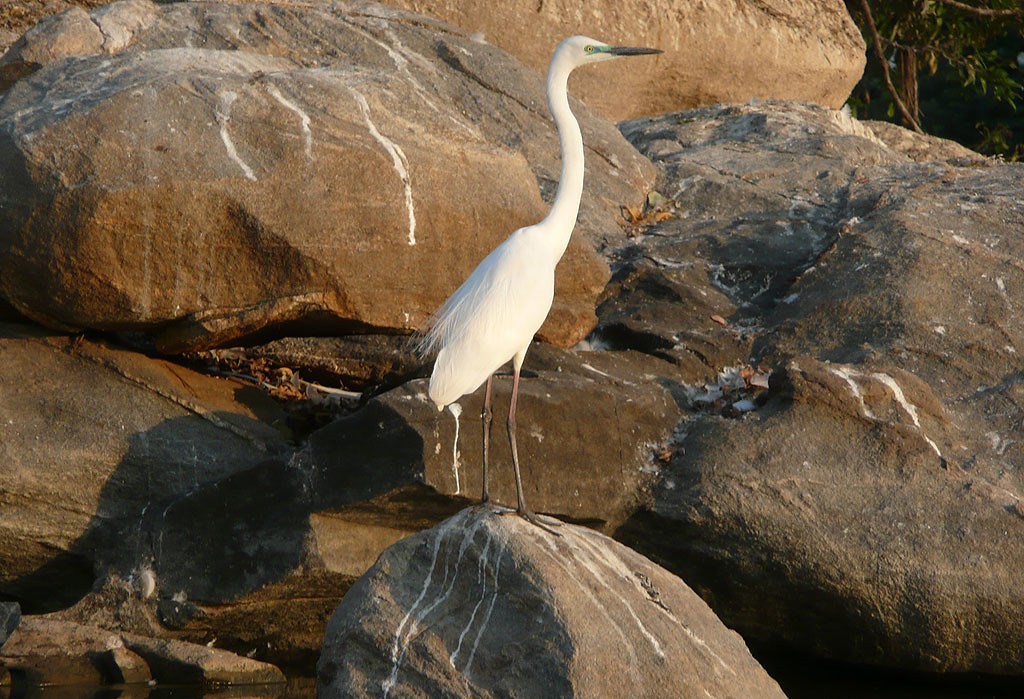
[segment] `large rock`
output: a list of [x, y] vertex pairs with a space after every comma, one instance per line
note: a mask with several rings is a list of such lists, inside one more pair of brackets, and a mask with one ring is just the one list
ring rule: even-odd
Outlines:
[[[657, 226], [656, 235], [644, 235], [617, 250], [611, 260], [615, 275], [602, 296], [597, 334], [610, 349], [633, 348], [676, 362], [688, 382], [709, 380], [726, 367], [748, 363], [766, 313], [788, 294], [794, 279], [832, 244], [843, 221], [854, 215], [848, 210], [849, 184], [866, 165], [906, 164], [906, 158], [885, 146], [869, 129], [844, 114], [805, 105], [715, 107], [623, 123], [624, 132], [666, 169], [658, 188], [671, 202], [672, 219]], [[773, 154], [776, 143], [796, 143], [783, 157]]]
[[327, 699], [355, 696], [680, 697], [783, 697], [781, 690], [750, 655], [739, 636], [726, 628], [685, 584], [645, 558], [595, 532], [571, 525], [560, 526], [557, 538], [515, 516], [504, 516], [491, 508], [471, 508], [421, 534], [406, 539], [387, 550], [344, 599], [327, 628], [323, 652], [318, 667], [318, 696]]
[[[516, 228], [541, 219], [559, 173], [557, 138], [547, 110], [542, 79], [503, 52], [437, 20], [373, 4], [297, 6], [291, 3], [177, 3], [158, 6], [143, 0], [123, 0], [87, 14], [77, 9], [44, 21], [3, 57], [5, 67], [21, 76], [0, 101], [0, 294], [31, 319], [57, 329], [133, 329], [155, 334], [162, 350], [208, 347], [275, 331], [408, 330], [419, 326], [487, 252]], [[614, 220], [621, 204], [642, 200], [654, 170], [613, 128], [576, 104], [591, 160], [578, 234], [558, 271], [557, 301], [541, 335], [563, 346], [577, 343], [594, 325], [593, 304], [607, 277], [607, 267], [592, 245], [622, 236]], [[70, 31], [96, 34], [91, 41], [70, 41]]]
[[176, 365], [89, 341], [57, 336], [24, 326], [0, 325], [0, 363], [3, 387], [0, 402], [0, 594], [19, 599], [26, 611], [52, 610], [75, 601], [92, 587], [96, 567], [113, 558], [123, 558], [128, 570], [146, 563], [146, 551], [157, 542], [139, 541], [139, 518], [158, 515], [173, 499], [276, 454], [285, 456], [291, 448], [282, 429], [284, 414], [269, 398], [237, 381], [210, 378]]
[[[1020, 352], [1024, 345], [1024, 316], [1018, 299], [1024, 286], [1024, 206], [1020, 197], [1024, 166], [984, 161], [918, 140], [905, 156], [841, 114], [807, 106], [766, 104], [714, 108], [634, 122], [625, 131], [666, 169], [660, 188], [677, 202], [678, 212], [624, 254], [616, 276], [647, 278], [647, 284], [617, 287], [609, 311], [640, 307], [669, 287], [680, 297], [724, 297], [734, 309], [720, 320], [750, 346], [753, 360], [774, 369], [769, 390], [737, 414], [695, 400], [655, 488], [653, 502], [617, 534], [687, 579], [730, 625], [753, 638], [836, 659], [931, 671], [1018, 674], [1024, 669], [1020, 648], [1024, 577], [1019, 565], [1024, 537], [1022, 461]], [[629, 318], [633, 335], [622, 335], [626, 347], [654, 337], [669, 341], [670, 321]], [[710, 343], [720, 354], [737, 340], [727, 337]]]
[[651, 67], [617, 63], [602, 75], [582, 72], [573, 79], [579, 95], [589, 106], [615, 120], [722, 102], [743, 102], [752, 98], [805, 100], [840, 108], [862, 75], [865, 63], [865, 43], [841, 0], [777, 0], [755, 3], [662, 0], [654, 2], [640, 0], [575, 3], [560, 1], [513, 0], [494, 7], [470, 0], [397, 0], [395, 4], [442, 18], [467, 29], [480, 32], [541, 74], [545, 71], [552, 48], [565, 36], [580, 33], [617, 44], [657, 47], [665, 51]]
[[147, 0], [128, 0], [101, 7], [90, 13], [81, 7], [73, 6], [29, 30], [0, 57], [0, 91], [5, 90], [20, 78], [49, 63], [66, 58], [104, 52], [112, 54], [123, 49], [134, 40], [136, 34], [154, 21], [157, 10], [155, 5]]
[[33, 0], [29, 2], [19, 3], [17, 7], [8, 6], [0, 23], [0, 56], [21, 38], [25, 33], [42, 20], [50, 16], [67, 10], [74, 6], [94, 7], [103, 4], [104, 0]]

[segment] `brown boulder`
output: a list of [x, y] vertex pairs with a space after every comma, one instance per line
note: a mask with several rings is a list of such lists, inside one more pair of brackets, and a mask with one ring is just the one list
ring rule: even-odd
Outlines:
[[[671, 373], [670, 364], [636, 353], [566, 352], [536, 344], [526, 360], [517, 409], [518, 447], [527, 502], [534, 508], [611, 531], [624, 522], [646, 496], [659, 447], [668, 440], [680, 416], [670, 391], [658, 384], [657, 373]], [[294, 464], [307, 466], [318, 479], [332, 459], [359, 444], [363, 466], [381, 475], [400, 472], [398, 454], [409, 456], [418, 479], [441, 494], [472, 500], [480, 498], [482, 438], [481, 419], [483, 389], [460, 399], [461, 414], [456, 420], [450, 409], [440, 413], [426, 395], [426, 380], [414, 380], [376, 398], [361, 411], [318, 430], [295, 456]], [[490, 487], [492, 496], [503, 503], [516, 502], [505, 419], [511, 389], [511, 375], [499, 375], [494, 379]], [[636, 375], [649, 372], [643, 380]]]
[[[141, 0], [123, 0], [89, 14], [95, 23], [115, 14], [124, 30], [116, 46], [83, 46], [78, 60], [52, 60], [12, 85], [0, 105], [0, 293], [23, 314], [50, 327], [145, 330], [167, 351], [219, 345], [289, 328], [316, 332], [376, 329], [392, 332], [417, 328], [487, 252], [517, 227], [540, 220], [559, 174], [557, 139], [546, 108], [542, 81], [504, 53], [436, 20], [372, 4], [353, 9], [285, 3], [180, 3], [156, 6]], [[642, 198], [654, 171], [610, 126], [577, 105], [592, 162], [577, 235], [558, 271], [557, 301], [541, 335], [558, 344], [573, 345], [593, 327], [593, 304], [609, 273], [590, 242], [621, 236], [613, 217], [621, 204]], [[49, 18], [35, 40], [11, 49], [5, 61], [33, 66], [62, 42], [69, 16]]]
[[581, 33], [616, 44], [658, 47], [666, 52], [641, 73], [635, 65], [616, 64], [602, 74], [580, 72], [573, 80], [581, 100], [615, 121], [721, 102], [740, 102], [752, 99], [780, 99], [810, 101], [837, 108], [844, 103], [861, 76], [865, 63], [865, 43], [841, 0], [776, 0], [754, 3], [663, 0], [654, 2], [635, 0], [578, 4], [556, 1], [519, 0], [485, 8], [468, 0], [398, 0], [395, 4], [438, 17], [485, 36], [539, 73], [545, 72], [552, 48], [565, 36]]

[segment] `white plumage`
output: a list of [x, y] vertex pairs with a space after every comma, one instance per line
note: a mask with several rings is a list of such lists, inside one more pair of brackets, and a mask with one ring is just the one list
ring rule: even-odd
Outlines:
[[547, 529], [526, 506], [522, 490], [515, 435], [515, 410], [521, 366], [534, 335], [542, 325], [552, 305], [555, 268], [567, 246], [576, 221], [583, 188], [584, 154], [581, 132], [568, 104], [567, 82], [570, 72], [578, 66], [622, 56], [661, 53], [653, 49], [613, 47], [581, 35], [565, 39], [556, 49], [549, 68], [547, 84], [548, 104], [557, 126], [561, 144], [562, 167], [559, 185], [550, 213], [540, 223], [517, 230], [482, 261], [430, 320], [419, 347], [423, 354], [438, 351], [429, 385], [429, 395], [440, 410], [487, 383], [484, 406], [483, 502], [488, 500], [487, 468], [490, 420], [490, 378], [503, 364], [513, 361], [513, 388], [507, 424], [517, 488], [517, 511], [525, 518]]
[[546, 264], [538, 258], [539, 238], [549, 234], [542, 227], [532, 226], [519, 230], [488, 255], [439, 311], [428, 336], [430, 342], [436, 342], [439, 350], [429, 385], [429, 395], [440, 409], [479, 388], [496, 370], [519, 354], [524, 356], [533, 337], [545, 320], [553, 300], [555, 264]]

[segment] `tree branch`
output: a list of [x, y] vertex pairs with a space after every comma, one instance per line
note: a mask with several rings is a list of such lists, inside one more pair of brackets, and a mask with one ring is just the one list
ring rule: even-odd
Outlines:
[[991, 17], [1024, 17], [1024, 10], [1011, 8], [1005, 9], [997, 9], [978, 7], [954, 0], [937, 0], [944, 4], [975, 15]]
[[[890, 76], [888, 63], [883, 51], [881, 39], [879, 35], [867, 0], [860, 0], [860, 4], [865, 16], [866, 22], [882, 72], [885, 85], [902, 117], [916, 133], [923, 133], [921, 126], [912, 116], [900, 97]], [[945, 2], [950, 0], [941, 0]]]

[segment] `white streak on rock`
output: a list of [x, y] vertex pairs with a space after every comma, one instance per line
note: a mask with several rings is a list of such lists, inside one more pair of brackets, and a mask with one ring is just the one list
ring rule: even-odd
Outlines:
[[498, 553], [494, 569], [493, 580], [493, 587], [489, 604], [487, 611], [474, 640], [469, 657], [463, 670], [463, 674], [468, 675], [477, 651], [478, 646], [483, 634], [489, 623], [499, 592], [499, 588], [498, 583], [501, 565], [508, 542], [503, 540], [501, 548]]
[[585, 596], [604, 618], [610, 626], [614, 628], [622, 643], [630, 655], [630, 667], [633, 668], [637, 665], [638, 661], [635, 649], [620, 626], [614, 620], [604, 605], [594, 594], [590, 586], [583, 583], [577, 570], [572, 570], [565, 562], [565, 557], [561, 555], [550, 536], [542, 540], [546, 548], [545, 554], [566, 573], [566, 578], [576, 583]]
[[274, 85], [267, 85], [266, 89], [269, 94], [283, 106], [296, 114], [299, 118], [304, 140], [304, 149], [307, 159], [312, 160], [312, 134], [310, 126], [311, 122], [310, 116], [293, 102], [285, 97]]
[[[665, 654], [658, 639], [647, 629], [628, 601], [620, 595], [616, 594], [606, 580], [604, 575], [595, 564], [600, 561], [599, 554], [595, 555], [588, 542], [584, 540], [582, 536], [574, 537], [572, 539], [566, 538], [566, 542], [574, 551], [575, 557], [593, 577], [595, 581], [616, 597], [633, 619], [642, 635], [648, 640], [657, 656], [664, 659]], [[579, 546], [574, 540], [579, 540]]]
[[214, 115], [219, 126], [220, 135], [228, 155], [242, 170], [246, 178], [256, 182], [257, 179], [252, 169], [242, 159], [239, 155], [228, 131], [228, 126], [232, 104], [238, 97], [238, 93], [231, 91], [225, 91], [219, 95], [220, 100]]
[[902, 389], [896, 381], [889, 375], [882, 373], [875, 373], [871, 376], [886, 386], [893, 392], [894, 397], [911, 419], [923, 438], [931, 447], [940, 458], [942, 458], [942, 454], [936, 443], [925, 434], [921, 425], [915, 405], [907, 400]]
[[465, 637], [472, 627], [480, 608], [487, 599], [487, 582], [485, 574], [488, 561], [488, 553], [490, 549], [493, 538], [488, 536], [483, 549], [480, 554], [478, 568], [478, 585], [480, 589], [480, 597], [475, 605], [467, 623], [460, 634], [458, 640], [457, 646], [450, 656], [449, 661], [452, 667], [455, 667], [455, 661], [462, 648]]
[[[390, 675], [382, 684], [383, 696], [387, 697], [397, 681], [398, 671], [410, 644], [417, 634], [419, 627], [430, 613], [449, 598], [454, 588], [466, 551], [484, 520], [479, 518], [466, 530], [465, 523], [469, 509], [439, 525], [432, 555], [431, 565], [420, 593], [400, 624], [395, 636], [392, 649], [392, 669]], [[453, 563], [450, 555], [445, 558], [445, 575], [439, 587], [440, 592], [430, 603], [417, 612], [425, 600], [431, 585], [436, 567], [440, 548], [448, 534], [456, 530], [465, 530], [460, 545], [457, 558]]]
[[615, 378], [603, 371], [597, 369], [586, 363], [582, 363], [582, 368], [586, 369], [603, 377], [613, 379]]
[[434, 542], [430, 568], [425, 578], [424, 584], [419, 595], [400, 623], [393, 642], [391, 657], [393, 666], [389, 677], [382, 685], [383, 694], [386, 698], [396, 682], [400, 658], [400, 650], [404, 656], [404, 648], [400, 649], [402, 633], [414, 613], [423, 601], [430, 587], [437, 564], [440, 547], [447, 529], [453, 526], [454, 519], [441, 524]]
[[856, 379], [861, 378], [870, 378], [887, 387], [892, 394], [894, 399], [912, 421], [913, 425], [924, 440], [940, 458], [944, 458], [937, 444], [926, 435], [920, 421], [916, 406], [907, 399], [901, 387], [892, 376], [881, 372], [866, 374], [847, 368], [828, 367], [830, 372], [844, 380], [859, 403], [862, 411], [867, 418], [876, 421], [882, 421], [879, 417], [875, 416], [865, 403], [862, 390]]
[[412, 72], [409, 67], [410, 60], [416, 63], [418, 68], [436, 73], [436, 69], [431, 62], [419, 54], [406, 47], [389, 27], [386, 34], [393, 45], [386, 43], [364, 29], [350, 22], [352, 29], [361, 36], [385, 50], [395, 66], [397, 72], [403, 76], [426, 105], [439, 115], [446, 116], [459, 127], [477, 139], [481, 138], [479, 131], [470, 125], [459, 119], [448, 111], [443, 110], [437, 106], [421, 83]]
[[829, 367], [830, 372], [844, 380], [849, 387], [851, 392], [858, 401], [861, 409], [866, 417], [873, 420], [877, 419], [865, 403], [863, 395], [859, 385], [854, 379], [854, 376], [860, 374], [851, 370]]
[[381, 134], [371, 119], [369, 107], [365, 97], [353, 88], [349, 88], [361, 111], [370, 133], [377, 142], [381, 144], [391, 157], [396, 171], [399, 175], [405, 190], [405, 201], [408, 214], [409, 227], [408, 244], [411, 246], [416, 244], [415, 233], [416, 222], [415, 217], [411, 184], [407, 158], [398, 144]]

